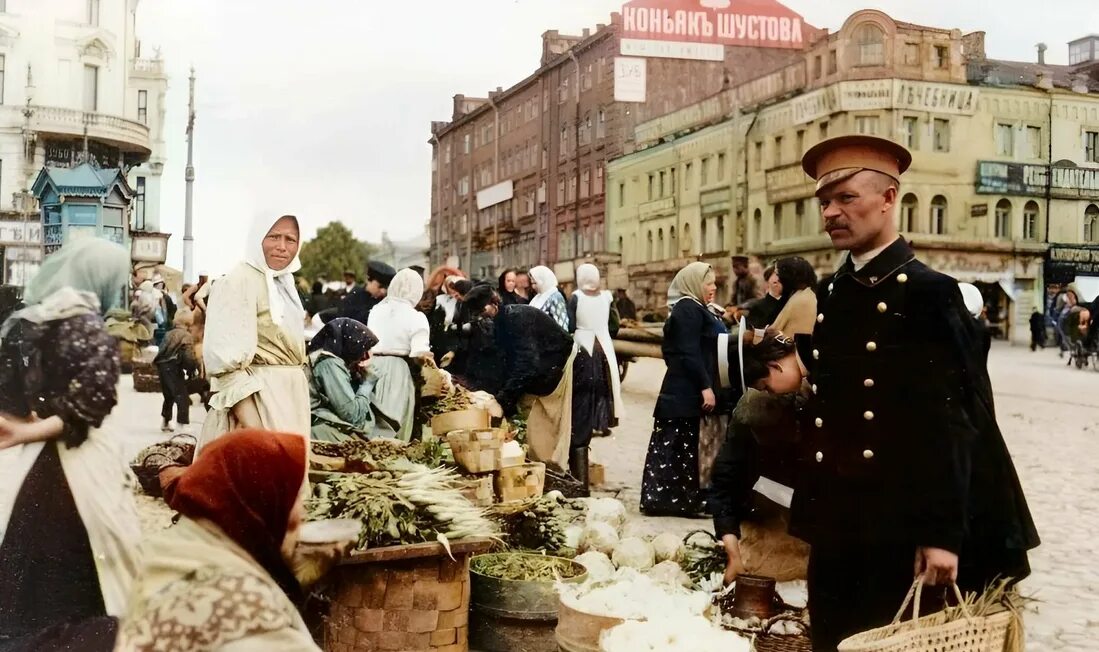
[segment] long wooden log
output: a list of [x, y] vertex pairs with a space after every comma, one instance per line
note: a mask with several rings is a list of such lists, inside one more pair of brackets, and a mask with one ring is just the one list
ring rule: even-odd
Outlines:
[[637, 342], [655, 343], [660, 344], [664, 338], [662, 332], [639, 328], [620, 328], [615, 339]]
[[614, 347], [616, 354], [620, 356], [641, 357], [646, 357], [662, 359], [662, 350], [660, 345], [652, 343], [635, 342], [626, 340], [614, 339]]

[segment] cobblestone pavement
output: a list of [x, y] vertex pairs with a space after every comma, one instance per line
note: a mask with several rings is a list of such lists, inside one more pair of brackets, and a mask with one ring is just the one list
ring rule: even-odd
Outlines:
[[[996, 396], [998, 419], [1013, 457], [1044, 544], [1030, 555], [1034, 574], [1023, 585], [1023, 592], [1036, 598], [1027, 615], [1027, 649], [1033, 652], [1099, 650], [1099, 488], [1099, 471], [1095, 468], [1099, 452], [1099, 373], [1070, 369], [1050, 350], [1032, 353], [1028, 349], [996, 343], [989, 364]], [[640, 478], [652, 425], [651, 412], [665, 370], [662, 361], [648, 359], [632, 364], [622, 388], [628, 412], [613, 436], [595, 440], [592, 460], [605, 465], [607, 482], [602, 493], [619, 496], [633, 513], [629, 528], [642, 535], [668, 530], [681, 533], [713, 526], [709, 520], [671, 519], [648, 519], [637, 514]], [[111, 418], [122, 432], [127, 456], [164, 437], [159, 430], [160, 395], [136, 394], [126, 376], [120, 407]], [[194, 405], [191, 418], [199, 428], [204, 411]]]

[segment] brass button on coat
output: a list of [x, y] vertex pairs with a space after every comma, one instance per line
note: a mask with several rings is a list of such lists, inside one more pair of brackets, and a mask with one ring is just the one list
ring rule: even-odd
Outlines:
[[818, 463], [823, 461], [823, 457], [824, 457], [822, 452], [818, 451], [815, 456], [815, 458]]
[[814, 423], [817, 428], [822, 428], [823, 426], [823, 419], [819, 417], [817, 418], [816, 418]]
[[814, 360], [819, 360], [820, 356], [820, 354], [819, 350], [815, 349], [814, 349], [812, 353]]
[[867, 388], [872, 388], [875, 386], [875, 382], [872, 378], [868, 378], [864, 380], [864, 386]]
[[906, 273], [902, 273], [898, 274], [897, 279], [898, 283], [904, 284], [908, 281], [908, 277]]
[[818, 393], [818, 386], [815, 384], [813, 384], [811, 388], [814, 395]]
[[887, 303], [881, 302], [877, 305], [877, 310], [881, 313], [885, 313], [888, 309]]
[[868, 410], [869, 411], [864, 412], [863, 416], [865, 420], [870, 421], [874, 420], [874, 416], [875, 416], [873, 412]]
[[824, 321], [824, 317], [823, 313], [819, 313], [821, 314], [818, 314], [816, 319], [817, 323], [821, 323]]
[[866, 345], [866, 350], [869, 352], [875, 352], [877, 349], [877, 344], [873, 341], [869, 341]]
[[868, 460], [872, 459], [874, 457], [874, 453], [872, 450], [868, 449], [863, 451], [863, 457]]

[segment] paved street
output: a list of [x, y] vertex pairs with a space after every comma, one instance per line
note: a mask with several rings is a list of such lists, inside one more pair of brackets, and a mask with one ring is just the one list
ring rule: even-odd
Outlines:
[[[1099, 476], [1094, 465], [1099, 452], [1099, 374], [1066, 368], [1053, 351], [1032, 353], [1025, 348], [996, 344], [989, 363], [995, 389], [999, 421], [1014, 459], [1044, 544], [1032, 555], [1033, 576], [1024, 583], [1024, 592], [1037, 599], [1027, 616], [1028, 651], [1095, 650], [1099, 633], [1099, 616], [1093, 612], [1099, 601], [1099, 537]], [[608, 490], [615, 492], [636, 513], [640, 476], [651, 427], [651, 410], [664, 372], [662, 361], [643, 360], [631, 366], [623, 388], [629, 412], [614, 437], [599, 439], [594, 444], [593, 458], [607, 467]], [[133, 393], [128, 376], [121, 407], [112, 418], [126, 433], [124, 442], [128, 455], [162, 438], [159, 428], [159, 396]], [[671, 531], [684, 532], [711, 524], [707, 521], [678, 519], [644, 519], [638, 515], [630, 526], [640, 532]], [[203, 411], [195, 406], [191, 417], [198, 423]]]

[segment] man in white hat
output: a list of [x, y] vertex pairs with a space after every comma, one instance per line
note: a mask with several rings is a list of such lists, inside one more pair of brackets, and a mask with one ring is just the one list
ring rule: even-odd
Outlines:
[[846, 637], [890, 622], [915, 577], [940, 588], [956, 582], [965, 590], [980, 591], [998, 576], [1019, 580], [1029, 574], [1027, 551], [1039, 543], [1014, 467], [996, 423], [991, 389], [974, 326], [955, 280], [921, 264], [897, 230], [895, 215], [902, 175], [912, 160], [908, 151], [892, 141], [868, 136], [846, 136], [821, 142], [806, 152], [802, 161], [805, 172], [816, 181], [823, 225], [836, 249], [850, 252], [836, 274], [817, 288], [818, 313], [807, 365], [812, 391], [802, 428], [802, 465], [791, 508], [791, 533], [810, 543], [809, 588], [815, 650], [832, 650]]

